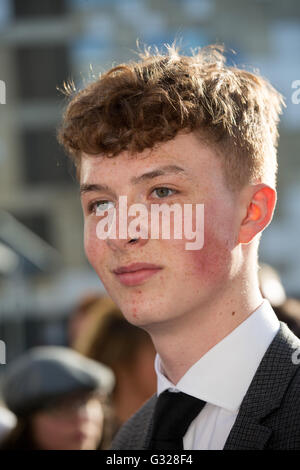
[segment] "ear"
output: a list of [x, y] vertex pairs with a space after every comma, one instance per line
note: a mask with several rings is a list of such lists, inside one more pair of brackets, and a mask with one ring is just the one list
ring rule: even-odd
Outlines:
[[272, 220], [277, 198], [276, 190], [264, 184], [258, 184], [250, 187], [250, 195], [248, 192], [248, 197], [244, 200], [246, 212], [246, 216], [242, 220], [240, 227], [238, 242], [246, 244], [252, 241], [255, 236], [266, 228]]

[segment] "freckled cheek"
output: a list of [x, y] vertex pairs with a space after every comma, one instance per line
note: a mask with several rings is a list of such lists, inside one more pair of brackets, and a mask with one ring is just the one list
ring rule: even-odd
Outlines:
[[226, 273], [230, 264], [230, 254], [228, 250], [224, 245], [220, 244], [219, 240], [213, 238], [208, 241], [204, 242], [204, 245], [202, 249], [188, 252], [192, 268], [195, 275], [207, 280], [208, 281], [219, 277]]
[[208, 218], [204, 226], [204, 244], [201, 250], [186, 250], [186, 260], [187, 264], [190, 264], [192, 274], [204, 281], [210, 282], [227, 276], [230, 270], [231, 260], [230, 235], [226, 232], [226, 228], [212, 223]]
[[91, 265], [96, 269], [100, 265], [105, 253], [105, 246], [106, 242], [104, 240], [100, 240], [97, 236], [96, 231], [96, 223], [90, 220], [86, 220], [84, 227], [84, 247], [86, 255]]

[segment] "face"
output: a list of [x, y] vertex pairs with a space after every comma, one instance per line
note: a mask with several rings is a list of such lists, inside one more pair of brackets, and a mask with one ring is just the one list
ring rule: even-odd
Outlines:
[[75, 398], [69, 398], [63, 401], [56, 407], [36, 413], [32, 419], [32, 427], [34, 439], [40, 449], [45, 450], [95, 450], [100, 442], [102, 434], [103, 424], [103, 413], [101, 404], [97, 398], [92, 398], [79, 397]]
[[[228, 288], [237, 264], [235, 249], [238, 237], [239, 217], [237, 196], [227, 187], [220, 160], [213, 150], [201, 143], [195, 134], [178, 134], [174, 140], [159, 145], [153, 150], [148, 149], [133, 156], [124, 151], [116, 157], [83, 155], [80, 176], [82, 192], [82, 201], [85, 223], [85, 251], [90, 263], [98, 274], [109, 294], [120, 308], [128, 321], [150, 332], [158, 327], [167, 326], [193, 315], [197, 315]], [[97, 225], [101, 217], [101, 208], [116, 208], [117, 221], [120, 208], [118, 204], [119, 196], [127, 196], [127, 205], [139, 203], [147, 207], [149, 212], [153, 204], [179, 204], [183, 210], [185, 204], [193, 204], [193, 225], [195, 229], [195, 204], [204, 204], [204, 245], [200, 250], [186, 250], [187, 238], [177, 239], [172, 235], [174, 224], [171, 222], [170, 239], [163, 237], [160, 229], [157, 240], [150, 237], [132, 242], [130, 238], [125, 239], [117, 238], [99, 239], [96, 234]], [[114, 273], [117, 268], [127, 266], [135, 263], [151, 263], [159, 268], [155, 270], [145, 270], [136, 275]], [[128, 224], [132, 220], [128, 216]]]

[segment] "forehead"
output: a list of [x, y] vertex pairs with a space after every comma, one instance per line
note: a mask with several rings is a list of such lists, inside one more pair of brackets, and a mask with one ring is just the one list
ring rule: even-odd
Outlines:
[[180, 134], [170, 141], [160, 144], [151, 149], [147, 149], [142, 152], [133, 155], [125, 151], [114, 157], [107, 157], [103, 155], [91, 155], [83, 154], [81, 161], [80, 184], [94, 184], [105, 181], [120, 183], [120, 182], [137, 183], [138, 177], [146, 173], [153, 172], [152, 176], [159, 175], [158, 169], [162, 169], [161, 173], [169, 175], [172, 174], [179, 178], [184, 178], [194, 182], [205, 181], [209, 181], [218, 184], [223, 183], [223, 173], [220, 160], [213, 148], [201, 142], [199, 138], [192, 133], [187, 134]]

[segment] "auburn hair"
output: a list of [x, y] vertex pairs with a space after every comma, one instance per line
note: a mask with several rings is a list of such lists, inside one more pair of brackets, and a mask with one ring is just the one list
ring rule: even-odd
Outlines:
[[191, 56], [181, 55], [175, 46], [166, 46], [165, 54], [157, 50], [147, 49], [139, 55], [139, 60], [117, 66], [108, 71], [80, 91], [76, 90], [74, 84], [65, 84], [65, 93], [71, 98], [58, 131], [58, 140], [73, 159], [79, 171], [82, 153], [95, 155], [101, 154], [111, 158], [126, 150], [134, 154], [168, 141], [174, 138], [178, 132], [194, 132], [206, 143], [213, 145], [222, 159], [228, 184], [235, 188], [239, 188], [245, 184], [256, 181], [264, 181], [275, 186], [276, 181], [277, 163], [276, 152], [278, 137], [277, 127], [283, 103], [282, 96], [262, 77], [239, 68], [227, 66], [222, 46], [213, 45], [197, 49]]

